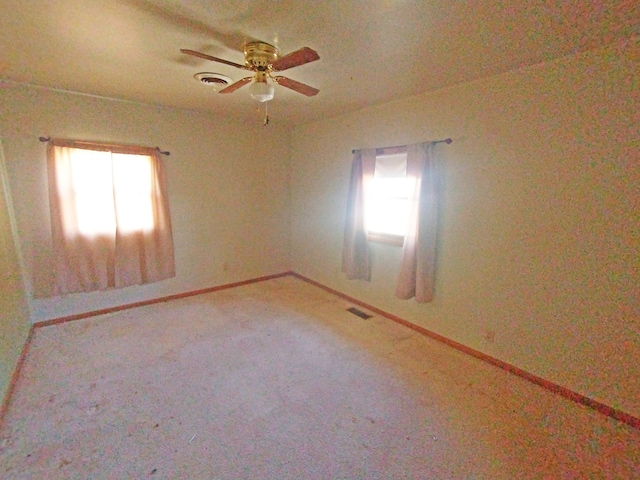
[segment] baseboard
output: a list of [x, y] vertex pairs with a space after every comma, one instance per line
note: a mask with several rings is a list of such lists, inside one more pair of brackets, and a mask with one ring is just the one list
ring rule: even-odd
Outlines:
[[264, 276], [242, 281], [235, 282], [177, 294], [157, 298], [144, 301], [126, 304], [118, 306], [61, 317], [34, 323], [34, 327], [38, 328], [48, 326], [59, 324], [91, 317], [154, 304], [203, 294], [241, 286], [273, 279], [288, 276], [294, 273], [290, 271]]
[[604, 415], [624, 423], [640, 431], [640, 418], [637, 417], [590, 398], [510, 364], [464, 345], [389, 313], [354, 298], [295, 272], [291, 272], [292, 276], [338, 296], [350, 302], [363, 307], [370, 311], [382, 316], [456, 349], [531, 382], [567, 399], [588, 407]]
[[29, 330], [25, 343], [18, 358], [11, 378], [1, 404], [0, 407], [0, 426], [2, 425], [7, 409], [8, 409], [11, 398], [19, 377], [29, 349], [33, 338], [34, 326], [32, 325]]

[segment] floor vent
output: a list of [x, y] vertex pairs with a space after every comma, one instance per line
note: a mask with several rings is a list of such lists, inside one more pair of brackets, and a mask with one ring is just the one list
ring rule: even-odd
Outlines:
[[351, 307], [346, 310], [353, 314], [361, 318], [366, 319], [372, 318], [372, 315], [370, 315], [354, 307]]

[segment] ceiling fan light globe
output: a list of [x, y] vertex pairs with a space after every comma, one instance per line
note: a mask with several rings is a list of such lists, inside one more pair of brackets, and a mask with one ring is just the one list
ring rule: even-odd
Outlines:
[[260, 102], [264, 102], [272, 100], [274, 96], [274, 86], [268, 83], [264, 82], [254, 82], [249, 86], [249, 90], [251, 98]]

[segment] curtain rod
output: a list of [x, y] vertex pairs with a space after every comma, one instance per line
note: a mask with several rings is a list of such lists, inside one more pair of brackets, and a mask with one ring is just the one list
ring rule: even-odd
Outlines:
[[[454, 141], [450, 138], [445, 138], [447, 139], [433, 141], [430, 143], [434, 144], [443, 143], [450, 144]], [[378, 148], [375, 150], [382, 150], [398, 148], [405, 147], [403, 146], [395, 146], [391, 147], [386, 147]], [[352, 154], [356, 152], [355, 148], [353, 151], [352, 149]]]
[[[102, 146], [107, 147], [114, 146], [110, 144], [91, 142], [84, 142], [86, 143], [98, 146]], [[155, 147], [158, 152], [162, 155], [170, 156], [170, 152], [161, 150], [159, 147]], [[48, 137], [41, 136], [38, 140], [44, 143], [49, 142], [52, 138]], [[83, 142], [78, 142], [81, 143]]]

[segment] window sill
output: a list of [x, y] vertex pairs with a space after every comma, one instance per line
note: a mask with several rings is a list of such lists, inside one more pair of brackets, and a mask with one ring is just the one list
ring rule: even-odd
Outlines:
[[404, 243], [404, 236], [385, 233], [369, 232], [367, 235], [369, 241], [373, 242], [380, 243], [402, 247]]

